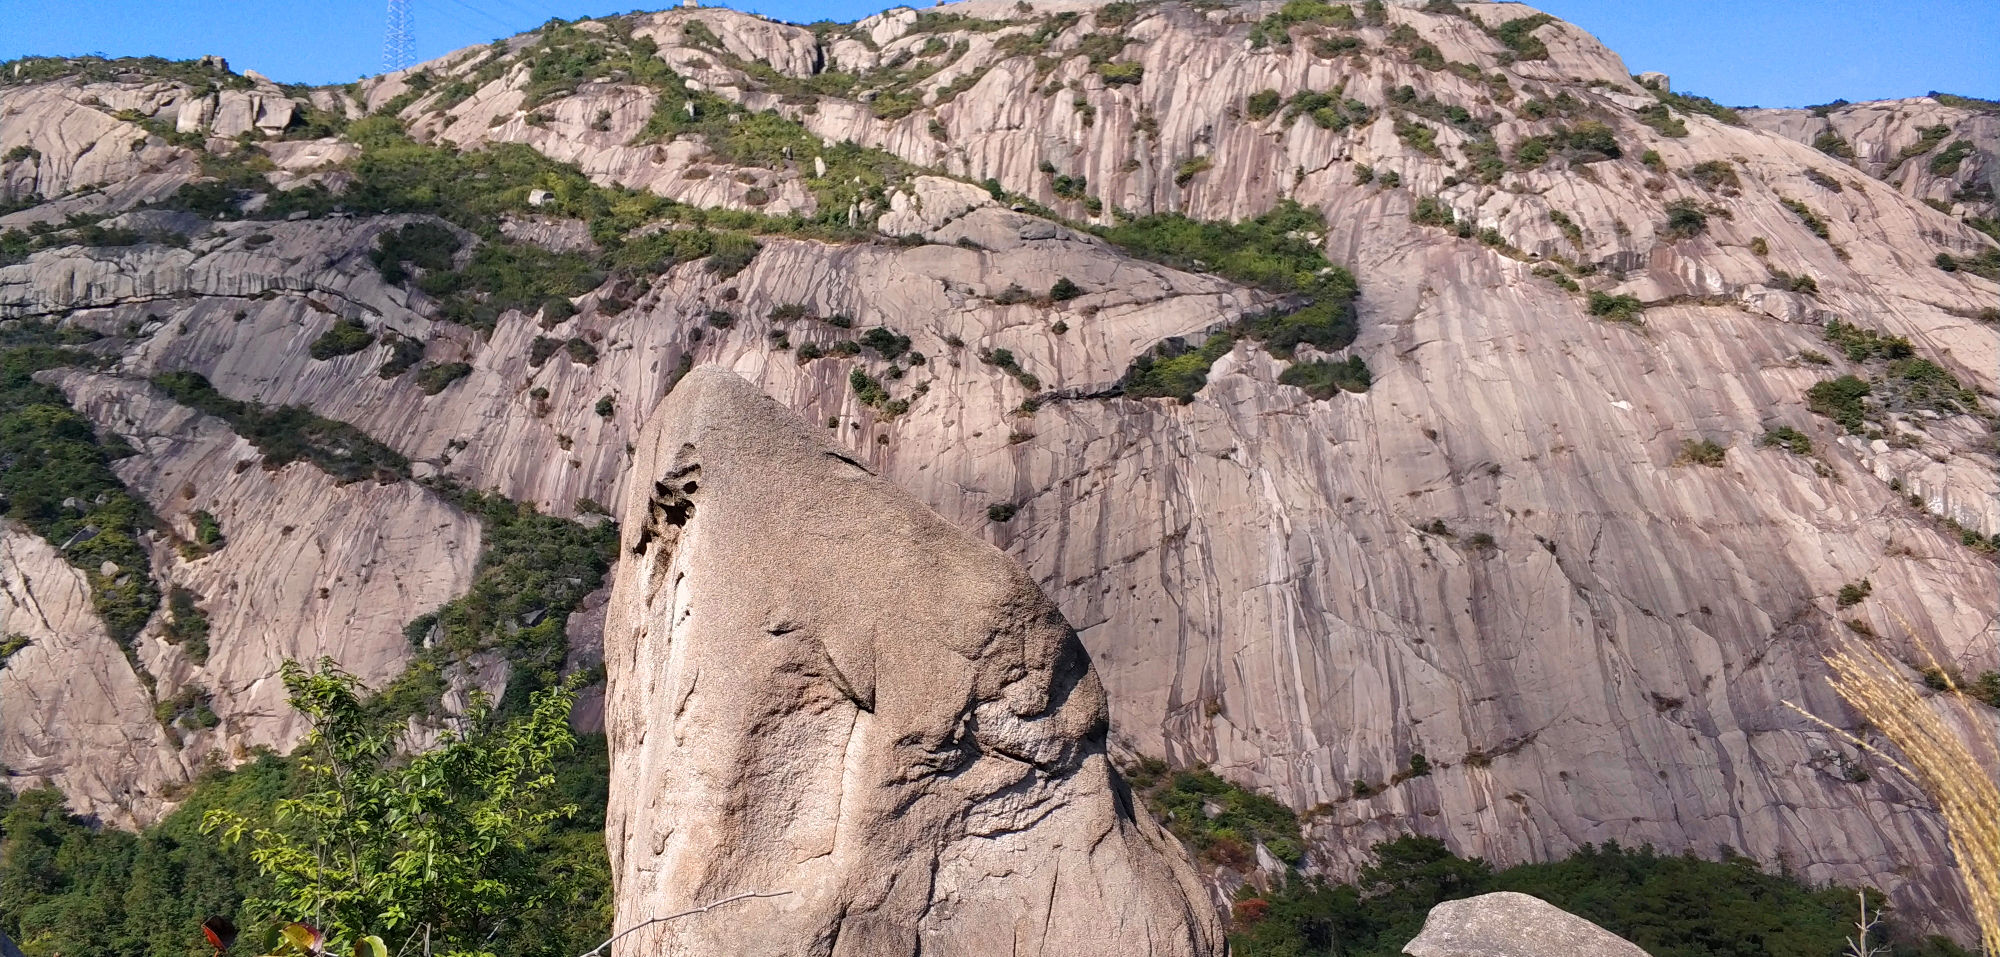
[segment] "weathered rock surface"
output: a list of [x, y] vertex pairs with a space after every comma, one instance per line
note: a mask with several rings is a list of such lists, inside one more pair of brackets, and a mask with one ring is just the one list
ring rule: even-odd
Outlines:
[[[154, 572], [162, 587], [185, 588], [212, 628], [207, 657], [199, 661], [163, 636], [164, 614], [134, 638], [135, 654], [156, 684], [151, 694], [89, 611], [86, 584], [37, 537], [10, 534], [5, 572], [20, 579], [0, 633], [23, 633], [36, 641], [0, 671], [0, 750], [10, 775], [24, 782], [52, 780], [82, 809], [123, 825], [157, 817], [174, 790], [216, 752], [225, 762], [241, 759], [256, 747], [290, 748], [305, 731], [276, 675], [283, 660], [329, 657], [373, 688], [399, 676], [413, 651], [402, 632], [414, 609], [433, 609], [467, 589], [478, 554], [479, 524], [429, 491], [409, 482], [340, 484], [304, 461], [273, 470], [258, 467], [261, 453], [220, 421], [188, 410], [127, 377], [69, 372], [51, 377], [98, 426], [141, 451], [117, 464], [120, 475], [184, 542], [195, 538], [195, 512], [207, 512], [223, 528], [224, 544], [210, 552], [182, 554], [165, 541], [154, 547]], [[162, 729], [151, 701], [172, 699], [186, 689], [201, 695], [217, 717], [216, 727]]]
[[[1962, 213], [1995, 217], [2000, 187], [2000, 121], [2000, 111], [1951, 106], [1929, 97], [1851, 104], [1808, 110], [1780, 109], [1743, 110], [1749, 125], [1828, 151], [1871, 176], [1886, 181], [1906, 195]], [[1939, 160], [1961, 140], [1974, 148], [1954, 163]]]
[[679, 383], [644, 427], [622, 513], [622, 552], [605, 627], [612, 793], [607, 823], [621, 928], [738, 893], [787, 891], [787, 896], [733, 905], [742, 911], [657, 926], [620, 941], [621, 954], [1221, 954], [1215, 917], [1177, 845], [1135, 803], [1107, 759], [1105, 695], [1082, 646], [1057, 609], [1011, 559], [939, 517], [733, 373], [700, 366]]
[[0, 528], [0, 634], [25, 638], [30, 642], [5, 660], [0, 679], [0, 757], [10, 775], [51, 782], [62, 789], [76, 813], [95, 815], [110, 823], [130, 825], [150, 818], [134, 816], [159, 808], [167, 785], [185, 778], [186, 770], [153, 714], [153, 697], [93, 612], [88, 582], [51, 545], [32, 533], [9, 525]]
[[1416, 957], [1648, 957], [1643, 949], [1587, 921], [1528, 894], [1498, 892], [1439, 904], [1430, 911], [1421, 934], [1404, 947], [1404, 953]]
[[[1708, 853], [1720, 843], [1810, 878], [1875, 883], [1918, 920], [1964, 912], [1936, 816], [1916, 792], [1784, 707], [1787, 699], [1838, 717], [1819, 657], [1834, 635], [1865, 627], [1900, 647], [1921, 634], [1969, 675], [2000, 667], [2000, 575], [1964, 535], [2000, 533], [1991, 427], [2000, 337], [1979, 315], [2000, 300], [1994, 281], [1931, 263], [1994, 248], [1969, 222], [1996, 170], [1990, 114], [1921, 99], [1811, 111], [1744, 111], [1744, 126], [1682, 111], [1687, 136], [1665, 136], [1640, 120], [1658, 102], [1632, 83], [1618, 57], [1568, 24], [1538, 27], [1549, 58], [1512, 60], [1479, 21], [1392, 5], [1382, 26], [1300, 27], [1292, 44], [1250, 44], [1249, 25], [1277, 6], [1143, 5], [1129, 24], [1101, 25], [1089, 1], [979, 2], [944, 9], [1011, 22], [974, 28], [900, 9], [824, 37], [718, 8], [640, 15], [630, 21], [685, 78], [718, 96], [787, 113], [824, 139], [875, 144], [934, 174], [894, 186], [877, 227], [923, 241], [835, 244], [777, 236], [735, 277], [680, 263], [614, 315], [601, 288], [552, 328], [508, 312], [488, 337], [438, 320], [423, 293], [383, 283], [368, 258], [377, 236], [410, 216], [213, 223], [186, 247], [52, 248], [0, 270], [0, 316], [46, 317], [107, 334], [121, 377], [190, 368], [234, 398], [303, 405], [361, 427], [434, 473], [569, 514], [581, 498], [616, 502], [640, 418], [688, 361], [727, 365], [828, 431], [854, 458], [1018, 559], [1077, 627], [1108, 693], [1114, 740], [1142, 752], [1204, 762], [1312, 814], [1315, 866], [1350, 873], [1371, 841], [1413, 829], [1505, 865], [1608, 840]], [[1241, 219], [1291, 198], [1326, 217], [1323, 249], [1362, 281], [1360, 355], [1375, 373], [1370, 392], [1320, 401], [1276, 380], [1288, 365], [1247, 342], [1222, 359], [1191, 404], [1103, 397], [1139, 352], [1270, 306], [1266, 294], [1141, 262], [1063, 224], [985, 201], [951, 177], [986, 178], [1078, 221], [1101, 209]], [[695, 137], [634, 146], [661, 97], [601, 76], [520, 116], [528, 71], [514, 63], [448, 109], [440, 95], [500, 51], [483, 45], [426, 66], [435, 82], [401, 114], [417, 136], [473, 144], [515, 140], [559, 152], [599, 178], [722, 207], [814, 179], [808, 161], [734, 171]], [[180, 103], [138, 83], [0, 88], [0, 146], [36, 145], [46, 158], [4, 166], [8, 182], [114, 180], [1, 218], [0, 228], [127, 204], [193, 173], [187, 154], [152, 174], [85, 149], [93, 135], [164, 157], [110, 115]], [[1897, 337], [1977, 392], [1971, 413], [1885, 414], [1875, 435], [1852, 435], [1807, 408], [1806, 389], [1838, 375], [1882, 376], [1828, 342], [1820, 325], [1833, 317]], [[433, 396], [405, 376], [379, 378], [387, 344], [322, 362], [306, 349], [340, 315], [423, 342], [426, 362], [466, 361], [474, 371]], [[879, 70], [842, 95], [803, 94], [729, 65], [728, 51], [808, 80], [897, 62], [934, 64], [907, 116], [879, 116], [869, 100], [894, 84]], [[1519, 163], [1520, 144], [1586, 118], [1606, 124], [1623, 148], [1617, 159]], [[1374, 118], [1333, 129], [1284, 109], [1258, 120], [1244, 106], [1260, 91], [1351, 97]], [[771, 337], [830, 347], [877, 327], [909, 336], [927, 365], [861, 355], [802, 362]], [[286, 177], [344, 177], [337, 144], [262, 143]], [[1468, 129], [1414, 112], [1428, 97], [1489, 127], [1503, 169], [1484, 184]], [[1107, 84], [1082, 45], [1107, 31], [1137, 38], [1114, 55], [1145, 68], [1139, 83]], [[1589, 291], [1645, 299], [1643, 325], [1610, 324], [1587, 313]], [[1409, 221], [1425, 195], [1501, 246]], [[514, 236], [579, 249], [587, 225], [520, 220]], [[594, 343], [597, 362], [529, 360], [537, 336]], [[909, 410], [886, 416], [849, 387], [853, 370], [878, 377]], [[1061, 276], [1085, 289], [1069, 303], [995, 303], [1014, 284], [1038, 296]], [[411, 90], [409, 71], [361, 85], [368, 110]], [[1670, 202], [1706, 210], [1700, 234], [1677, 238], [1665, 226]], [[1458, 67], [1431, 70], [1391, 39], [1401, 26]], [[111, 762], [90, 772], [133, 792], [148, 766]], [[1351, 782], [1389, 783], [1420, 752], [1433, 771], [1355, 798]], [[1707, 439], [1727, 448], [1718, 468], [1689, 464], [1681, 444]], [[1760, 443], [1780, 425], [1811, 439], [1807, 456]], [[1929, 168], [1959, 138], [1976, 145], [1949, 177]], [[1852, 164], [1813, 148], [1832, 126], [1857, 154]], [[1398, 119], [1435, 132], [1435, 155], [1397, 136]], [[1484, 24], [1532, 14], [1519, 4], [1476, 4]], [[1531, 117], [1524, 104], [1567, 97], [1576, 115]], [[768, 319], [781, 304], [854, 324]], [[342, 90], [310, 96], [319, 109], [362, 110]], [[1038, 387], [979, 356], [1006, 348]], [[1838, 590], [1866, 578], [1872, 597], [1844, 609]], [[1363, 46], [1325, 57], [1315, 41], [1345, 36]], [[699, 20], [723, 52], [688, 41]], [[988, 522], [992, 504], [1018, 506], [1010, 522]]]

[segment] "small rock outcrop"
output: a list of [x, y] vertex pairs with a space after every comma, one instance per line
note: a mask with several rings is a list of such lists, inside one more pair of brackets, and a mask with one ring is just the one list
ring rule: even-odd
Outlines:
[[1431, 909], [1421, 933], [1404, 948], [1404, 953], [1416, 957], [1647, 957], [1646, 951], [1590, 922], [1533, 896], [1512, 892], [1498, 892], [1442, 903]]
[[1204, 955], [1223, 952], [1217, 920], [1181, 851], [1136, 805], [1107, 758], [1105, 694], [1075, 633], [1019, 565], [871, 472], [745, 380], [714, 366], [694, 369], [654, 412], [635, 455], [605, 636], [612, 777], [608, 828], [619, 929], [749, 891], [785, 895], [729, 905], [738, 911], [658, 924], [620, 940], [618, 954], [1105, 954]]

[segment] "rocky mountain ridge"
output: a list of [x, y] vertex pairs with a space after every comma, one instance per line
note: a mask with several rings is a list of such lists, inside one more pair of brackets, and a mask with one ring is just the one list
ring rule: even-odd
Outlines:
[[[1206, 762], [1311, 814], [1315, 864], [1344, 873], [1373, 840], [1414, 828], [1503, 863], [1609, 840], [1703, 850], [1723, 844], [1814, 878], [1875, 882], [1944, 926], [1961, 910], [1937, 821], [1919, 796], [1784, 708], [1839, 716], [1818, 656], [1841, 632], [1924, 637], [1968, 676], [1997, 668], [1993, 406], [1995, 111], [1937, 98], [1741, 113], [1641, 85], [1587, 33], [1518, 5], [971, 3], [803, 28], [706, 8], [557, 25], [343, 89], [293, 90], [198, 65], [149, 72], [73, 66], [0, 84], [0, 235], [0, 318], [90, 332], [104, 368], [39, 371], [99, 428], [137, 449], [116, 470], [181, 539], [198, 511], [219, 517], [227, 545], [192, 558], [155, 533], [154, 577], [192, 590], [212, 624], [206, 663], [166, 639], [164, 611], [132, 643], [152, 690], [88, 613], [51, 544], [13, 527], [3, 631], [30, 639], [0, 670], [0, 758], [18, 779], [53, 779], [83, 808], [115, 821], [149, 820], [196, 767], [291, 741], [269, 679], [279, 658], [328, 650], [355, 672], [386, 683], [417, 654], [403, 627], [471, 586], [482, 520], [415, 480], [446, 479], [572, 516], [616, 499], [640, 418], [688, 363], [727, 365], [829, 429], [860, 461], [1020, 560], [1076, 626], [1108, 690], [1114, 739], [1131, 751]], [[1305, 237], [1361, 284], [1353, 343], [1274, 354], [1251, 335], [1212, 356], [1193, 348], [1297, 298], [1205, 261], [1157, 264], [1088, 232], [1146, 214], [1252, 221], [1293, 201], [1325, 222]], [[227, 398], [344, 421], [410, 461], [405, 474], [347, 484], [311, 463], [254, 469], [259, 449], [148, 380], [195, 371]], [[482, 251], [609, 261], [650, 231], [673, 237], [736, 230], [760, 245], [745, 263], [673, 257], [605, 270], [463, 322], [450, 310], [512, 297], [499, 285], [447, 288], [434, 274], [482, 275]], [[401, 186], [442, 144], [512, 161], [525, 146], [583, 175], [492, 166], [491, 229]], [[1115, 396], [1139, 360], [1210, 363], [1187, 402]], [[1366, 362], [1367, 391], [1306, 391], [1280, 380], [1296, 367], [1351, 355]], [[459, 242], [440, 265], [385, 270], [380, 250], [427, 223]], [[207, 696], [216, 727], [151, 714], [191, 688]], [[504, 662], [464, 660], [452, 687], [505, 687]], [[678, 203], [663, 222], [607, 227], [647, 195]], [[315, 344], [353, 325], [367, 341], [337, 355]], [[58, 667], [76, 690], [37, 690]]]

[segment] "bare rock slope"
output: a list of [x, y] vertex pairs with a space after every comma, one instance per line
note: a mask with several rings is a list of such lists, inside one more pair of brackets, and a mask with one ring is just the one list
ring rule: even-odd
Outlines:
[[[308, 473], [229, 472], [250, 453], [134, 381], [194, 371], [232, 400], [303, 407], [354, 426], [438, 478], [574, 515], [620, 498], [641, 419], [688, 364], [729, 367], [817, 424], [830, 442], [1016, 559], [1074, 624], [1107, 691], [1113, 741], [1179, 763], [1203, 762], [1306, 812], [1311, 867], [1351, 875], [1373, 841], [1414, 830], [1501, 864], [1561, 856], [1586, 841], [1703, 852], [1724, 846], [1816, 881], [1868, 882], [1942, 928], [1964, 911], [1936, 810], [1901, 778], [1785, 706], [1843, 719], [1822, 656], [1853, 633], [1880, 635], [1920, 675], [1914, 635], [1968, 678], [2000, 670], [2000, 282], [1993, 218], [1999, 105], [1931, 97], [1808, 111], [1735, 111], [1637, 85], [1614, 53], [1575, 27], [1516, 4], [1336, 4], [1302, 22], [1278, 5], [1002, 0], [889, 13], [817, 31], [712, 7], [554, 25], [357, 85], [309, 92], [280, 134], [241, 121], [284, 111], [125, 73], [0, 83], [0, 319], [101, 335], [92, 376], [41, 374], [136, 452], [118, 472], [167, 521], [222, 514], [231, 545], [198, 562], [157, 546], [159, 579], [197, 590], [214, 612], [216, 661], [200, 669], [142, 633], [135, 656], [164, 697], [211, 685], [221, 730], [189, 734], [172, 761], [94, 757], [50, 730], [109, 721], [127, 741], [161, 742], [139, 676], [108, 641], [63, 654], [117, 695], [14, 692], [37, 681], [57, 639], [5, 663], [0, 748], [17, 777], [75, 783], [93, 805], [151, 815], [209, 749], [284, 745], [258, 671], [284, 652], [333, 650], [356, 671], [392, 675], [410, 654], [395, 627], [434, 609], [472, 575], [471, 520], [409, 489], [348, 491], [356, 507], [433, 523], [459, 548], [384, 538], [320, 509], [272, 518], [260, 505], [327, 487]], [[1357, 339], [1337, 354], [1221, 348], [1189, 402], [1121, 394], [1125, 371], [1160, 347], [1191, 344], [1286, 299], [1195, 262], [1164, 266], [1088, 233], [1137, 215], [1179, 212], [1200, 220], [1246, 220], [1293, 201], [1324, 227], [1298, 231], [1361, 288]], [[396, 183], [382, 177], [382, 114], [370, 135], [301, 121], [391, 112], [417, 144], [572, 162], [579, 175], [552, 198], [524, 181], [439, 275], [396, 280], [376, 259], [387, 233], [443, 224], [425, 203], [363, 205]], [[592, 287], [494, 312], [490, 327], [454, 323], [427, 280], [687, 228], [693, 219], [631, 224], [577, 197], [593, 184], [665, 195], [717, 222], [751, 222], [758, 252], [735, 267], [649, 259]], [[1368, 391], [1312, 394], [1293, 385], [1315, 359], [1360, 359]], [[230, 195], [173, 199], [202, 169], [234, 163]], [[264, 575], [303, 538], [329, 547], [324, 565]], [[353, 583], [367, 574], [368, 601], [292, 590], [306, 579]], [[324, 207], [261, 213], [285, 198], [329, 189]], [[313, 351], [344, 327], [358, 352]]]
[[773, 900], [743, 903], [755, 916], [664, 924], [622, 941], [624, 954], [999, 955], [1123, 954], [1204, 955], [1222, 952], [1217, 921], [1178, 846], [1135, 805], [1107, 759], [1105, 693], [1075, 632], [1019, 566], [869, 470], [740, 377], [704, 366], [678, 384], [644, 428], [623, 510], [623, 540], [605, 634], [613, 785], [608, 821], [620, 927], [746, 891], [790, 892]]

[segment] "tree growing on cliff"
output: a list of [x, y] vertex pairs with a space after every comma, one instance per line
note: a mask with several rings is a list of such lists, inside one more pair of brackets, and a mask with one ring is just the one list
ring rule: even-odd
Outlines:
[[573, 680], [536, 695], [524, 714], [503, 724], [491, 720], [484, 701], [476, 699], [459, 732], [447, 732], [437, 748], [410, 757], [397, 754], [395, 729], [383, 726], [367, 709], [357, 679], [323, 658], [312, 669], [290, 661], [281, 670], [293, 706], [313, 727], [296, 753], [306, 785], [301, 795], [278, 802], [273, 821], [259, 823], [227, 810], [209, 811], [202, 826], [230, 841], [247, 839], [269, 890], [244, 906], [253, 922], [305, 922], [326, 933], [328, 953], [345, 953], [366, 934], [425, 942], [424, 953], [470, 955], [485, 952], [495, 938], [545, 903], [551, 889], [535, 851], [553, 823], [577, 814], [577, 804], [557, 802], [556, 761], [575, 747], [567, 720], [574, 698]]

